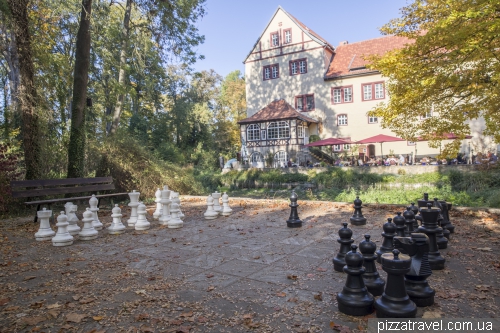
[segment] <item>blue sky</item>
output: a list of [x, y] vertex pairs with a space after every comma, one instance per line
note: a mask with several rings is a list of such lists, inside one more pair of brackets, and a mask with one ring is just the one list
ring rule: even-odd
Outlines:
[[248, 1], [234, 0], [206, 0], [207, 15], [197, 24], [201, 34], [205, 35], [205, 43], [198, 48], [199, 53], [205, 55], [205, 59], [196, 63], [194, 67], [197, 71], [213, 69], [220, 75], [225, 76], [235, 69], [244, 72], [243, 61], [275, 12], [279, 5], [334, 46], [338, 45], [340, 41], [356, 42], [381, 36], [379, 28], [392, 19], [400, 16], [399, 9], [407, 5], [406, 0], [292, 0], [281, 1], [269, 0], [252, 0]]

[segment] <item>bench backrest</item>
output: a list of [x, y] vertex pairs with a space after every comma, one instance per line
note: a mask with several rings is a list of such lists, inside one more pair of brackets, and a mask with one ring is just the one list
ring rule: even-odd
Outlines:
[[35, 180], [15, 181], [11, 181], [11, 190], [13, 198], [32, 197], [57, 195], [62, 194], [77, 193], [94, 192], [108, 190], [114, 190], [115, 188], [112, 177], [97, 177], [95, 178], [77, 178], [57, 179]]

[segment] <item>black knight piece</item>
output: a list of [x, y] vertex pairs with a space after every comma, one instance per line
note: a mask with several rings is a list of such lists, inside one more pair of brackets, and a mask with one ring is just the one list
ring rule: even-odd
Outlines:
[[405, 212], [404, 210], [403, 216], [405, 219], [405, 223], [406, 227], [405, 232], [405, 236], [410, 236], [413, 231], [414, 233], [414, 228], [415, 216], [414, 212], [412, 210], [411, 206], [408, 206], [406, 210]]
[[353, 233], [352, 230], [347, 227], [348, 223], [343, 223], [343, 228], [339, 229], [338, 234], [340, 235], [336, 242], [340, 243], [340, 249], [335, 258], [333, 258], [334, 270], [339, 272], [343, 272], [343, 269], [346, 264], [345, 259], [346, 255], [350, 249], [351, 245], [354, 241], [352, 238]]
[[286, 222], [288, 227], [293, 228], [301, 227], [302, 226], [302, 222], [299, 217], [297, 209], [299, 205], [297, 203], [298, 198], [295, 192], [292, 189], [292, 193], [290, 199], [291, 203], [290, 203], [289, 207], [291, 207], [291, 212], [289, 218]]
[[366, 219], [362, 214], [362, 202], [359, 198], [359, 196], [357, 196], [355, 201], [354, 199], [354, 211], [353, 215], [350, 219], [351, 224], [359, 226], [360, 225], [366, 225]]
[[443, 229], [443, 234], [449, 241], [450, 237], [451, 232], [452, 234], [452, 228], [454, 231], [454, 226], [452, 226], [450, 220], [449, 222], [448, 204], [447, 202], [443, 200], [439, 200], [440, 207], [441, 211], [441, 218], [442, 216], [441, 226]]
[[377, 270], [375, 262], [377, 255], [375, 254], [376, 248], [376, 244], [370, 240], [370, 235], [365, 235], [365, 240], [359, 243], [359, 250], [364, 258], [363, 265], [366, 271], [362, 276], [366, 287], [370, 293], [374, 296], [378, 296], [382, 294], [385, 286], [385, 282], [380, 276]]
[[429, 239], [429, 250], [428, 259], [430, 266], [432, 270], [439, 270], [444, 269], [445, 259], [441, 256], [437, 246], [436, 235], [440, 230], [441, 228], [437, 226], [437, 221], [440, 211], [438, 208], [432, 207], [432, 203], [428, 203], [427, 209], [421, 208], [420, 210], [423, 220], [423, 225], [419, 227], [418, 231], [427, 235]]
[[363, 257], [360, 253], [356, 252], [357, 246], [352, 244], [351, 251], [345, 256], [346, 265], [343, 270], [347, 275], [346, 283], [342, 291], [337, 294], [338, 310], [345, 314], [355, 316], [364, 316], [373, 312], [373, 307], [374, 299], [365, 286], [362, 275], [365, 271], [363, 267]]
[[393, 250], [393, 239], [396, 235], [396, 225], [393, 223], [391, 218], [388, 218], [388, 222], [386, 222], [383, 226], [383, 231], [384, 231], [381, 235], [384, 237], [383, 242], [380, 248], [376, 251], [377, 257], [377, 262], [381, 263], [380, 259], [382, 254], [390, 252]]
[[432, 273], [428, 259], [429, 243], [429, 239], [425, 234], [419, 233], [414, 233], [409, 237], [395, 237], [394, 242], [395, 248], [399, 250], [404, 249], [411, 257], [412, 261], [410, 270], [405, 276], [405, 284], [407, 293], [412, 301], [419, 307], [425, 307], [434, 304], [435, 291], [428, 284], [427, 279]]
[[397, 236], [404, 237], [405, 235], [405, 231], [406, 227], [405, 222], [406, 222], [404, 217], [402, 215], [401, 217], [401, 212], [397, 212], [397, 215], [393, 218], [393, 222], [396, 226], [396, 232]]

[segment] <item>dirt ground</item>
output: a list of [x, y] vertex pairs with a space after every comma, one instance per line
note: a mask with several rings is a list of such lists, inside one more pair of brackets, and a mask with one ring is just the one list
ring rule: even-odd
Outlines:
[[[136, 231], [130, 228], [123, 235], [109, 235], [104, 228], [96, 240], [84, 241], [76, 237], [73, 246], [54, 247], [50, 241], [39, 242], [33, 237], [39, 226], [29, 221], [33, 218], [0, 221], [0, 332], [82, 332], [86, 333], [123, 332], [355, 332], [365, 330], [367, 319], [376, 315], [353, 317], [340, 314], [337, 308], [336, 296], [345, 283], [345, 273], [334, 272], [331, 260], [339, 249], [338, 230], [343, 222], [348, 222], [353, 210], [350, 205], [325, 202], [299, 202], [299, 216], [305, 222], [301, 228], [292, 229], [285, 227], [290, 211], [288, 202], [276, 200], [232, 199], [233, 215], [212, 220], [204, 220], [205, 198], [182, 198], [182, 208], [186, 216], [182, 229], [169, 229], [148, 217], [152, 223], [149, 231]], [[500, 295], [499, 272], [500, 268], [498, 216], [483, 212], [451, 210], [450, 217], [456, 228], [447, 249], [440, 251], [447, 263], [444, 270], [434, 271], [428, 282], [437, 292], [434, 306], [419, 309], [416, 317], [435, 318], [498, 318]], [[370, 234], [377, 245], [381, 244], [382, 224], [400, 209], [381, 205], [362, 209], [369, 222], [364, 226], [350, 226], [356, 244], [363, 240], [363, 234]], [[111, 224], [110, 210], [100, 210], [99, 216], [105, 227]], [[123, 221], [127, 221], [128, 207], [123, 207]], [[386, 276], [379, 264], [378, 268], [382, 278]]]

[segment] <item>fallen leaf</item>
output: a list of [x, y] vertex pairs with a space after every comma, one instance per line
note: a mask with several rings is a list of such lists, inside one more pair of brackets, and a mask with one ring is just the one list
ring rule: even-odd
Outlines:
[[485, 247], [483, 248], [477, 248], [477, 250], [487, 252], [492, 252], [492, 249], [489, 247]]
[[294, 303], [298, 302], [298, 299], [295, 297], [293, 297], [287, 300], [289, 302], [294, 302]]
[[176, 242], [176, 238], [171, 238], [172, 243], [173, 242]]
[[104, 316], [93, 316], [92, 318], [94, 319], [92, 320], [99, 321], [105, 318]]
[[60, 312], [61, 311], [54, 310], [51, 310], [47, 311], [47, 313], [48, 314], [53, 318], [57, 318], [59, 316]]
[[31, 280], [36, 278], [36, 276], [28, 276], [24, 278], [23, 281], [26, 281]]
[[210, 286], [207, 288], [207, 292], [209, 292], [215, 289], [215, 287], [214, 286]]
[[77, 301], [82, 297], [78, 295], [74, 296], [71, 297], [76, 301]]
[[96, 299], [92, 298], [86, 298], [82, 299], [78, 302], [81, 304], [87, 304], [92, 302]]
[[183, 313], [179, 316], [181, 317], [192, 317], [193, 315], [193, 311], [189, 311], [191, 312]]
[[189, 326], [182, 326], [177, 329], [176, 333], [189, 333], [191, 329], [191, 327]]
[[154, 330], [154, 328], [146, 326], [142, 326], [144, 327], [140, 327], [141, 332], [148, 333], [152, 333], [156, 332]]
[[423, 319], [430, 318], [441, 318], [442, 313], [438, 311], [425, 311], [422, 317]]
[[197, 321], [200, 323], [205, 323], [209, 321], [206, 317], [201, 316], [197, 318]]
[[328, 270], [326, 268], [319, 267], [318, 266], [317, 271], [323, 272], [326, 272]]
[[50, 305], [47, 305], [46, 308], [49, 309], [53, 309], [61, 307], [63, 305], [58, 304], [58, 302], [55, 303]]
[[0, 299], [0, 306], [2, 306], [6, 304], [10, 301], [10, 298], [2, 298], [4, 299]]
[[146, 290], [139, 290], [135, 291], [136, 294], [139, 295], [147, 295]]
[[320, 291], [318, 294], [314, 294], [314, 299], [321, 301], [323, 300], [322, 298], [322, 294]]
[[184, 323], [182, 320], [171, 320], [168, 322], [172, 325], [176, 325], [178, 326]]
[[4, 311], [16, 311], [20, 310], [20, 307], [18, 306], [11, 306], [6, 308], [5, 307]]
[[86, 317], [86, 315], [84, 314], [71, 313], [67, 315], [66, 316], [66, 320], [67, 322], [71, 322], [80, 323], [82, 319]]
[[43, 321], [46, 320], [46, 317], [42, 316], [31, 316], [29, 317], [23, 318], [23, 320], [26, 324], [31, 325], [37, 325], [38, 323]]
[[293, 280], [297, 280], [298, 278], [298, 276], [297, 275], [289, 274], [288, 276], [287, 274], [287, 279]]
[[211, 274], [207, 274], [206, 277], [208, 278], [212, 278], [214, 275], [210, 273]]
[[286, 295], [286, 293], [282, 292], [280, 292], [276, 294], [276, 296], [281, 297], [285, 297]]
[[135, 316], [135, 320], [138, 321], [144, 320], [149, 318], [149, 316], [150, 315], [146, 314], [142, 313], [144, 314], [139, 314]]

